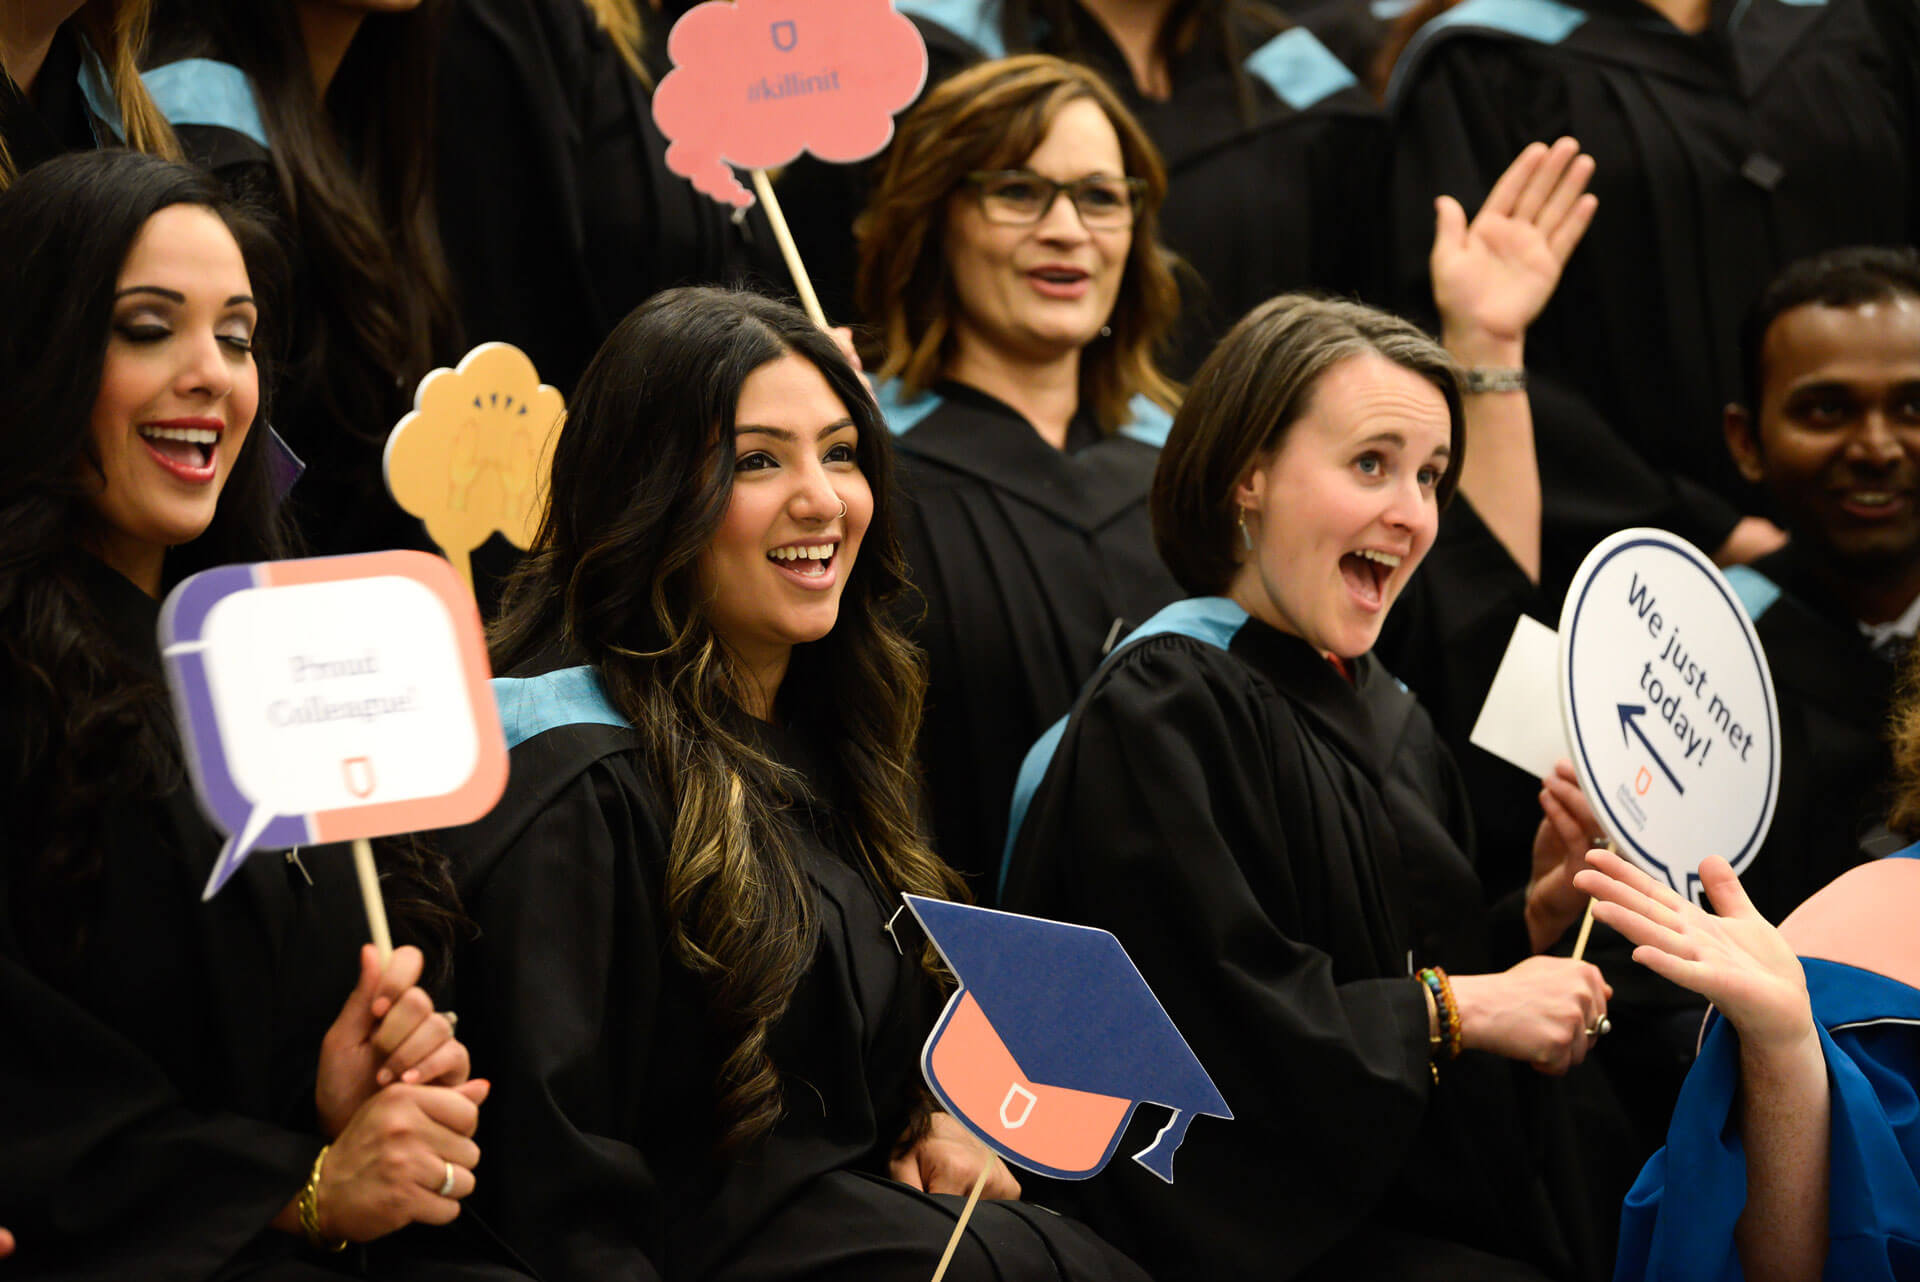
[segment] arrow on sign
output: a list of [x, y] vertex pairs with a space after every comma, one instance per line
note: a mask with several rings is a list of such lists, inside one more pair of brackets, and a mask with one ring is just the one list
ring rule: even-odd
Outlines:
[[1655, 762], [1667, 776], [1678, 792], [1684, 795], [1684, 787], [1660, 756], [1635, 719], [1647, 711], [1645, 705], [1630, 705], [1622, 703], [1617, 706], [1623, 734], [1623, 743], [1627, 742], [1627, 732], [1631, 730], [1638, 737]]

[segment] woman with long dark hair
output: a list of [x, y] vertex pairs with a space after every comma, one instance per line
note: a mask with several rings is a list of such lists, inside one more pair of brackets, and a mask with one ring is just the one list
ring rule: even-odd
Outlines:
[[[920, 1279], [932, 1273], [964, 1193], [985, 1154], [923, 1105], [915, 1052], [930, 1029], [937, 990], [913, 935], [888, 932], [903, 891], [946, 897], [957, 883], [917, 834], [912, 752], [925, 676], [887, 607], [902, 590], [888, 433], [863, 382], [828, 337], [795, 309], [747, 294], [681, 288], [660, 294], [620, 324], [584, 374], [555, 447], [548, 506], [534, 549], [512, 578], [492, 649], [513, 764], [507, 794], [490, 817], [446, 837], [480, 937], [461, 957], [466, 1030], [501, 1085], [486, 1212], [511, 1244], [552, 1280], [608, 1277]], [[1138, 1278], [1137, 1272], [1078, 1225], [1009, 1201], [981, 1204], [950, 1277]], [[998, 1198], [1018, 1191], [1003, 1169], [987, 1185]]]
[[[57, 158], [24, 175], [0, 200], [0, 378], [0, 694], [0, 1012], [0, 1219], [23, 1240], [14, 1265], [35, 1276], [189, 1279], [308, 1275], [347, 1243], [382, 1240], [410, 1223], [447, 1223], [472, 1188], [473, 1130], [486, 1083], [467, 1081], [468, 1056], [417, 981], [428, 957], [440, 971], [450, 951], [453, 898], [443, 866], [421, 851], [392, 851], [382, 867], [402, 946], [387, 967], [357, 941], [365, 937], [350, 870], [334, 855], [255, 856], [211, 903], [199, 897], [222, 843], [193, 806], [155, 648], [159, 595], [185, 575], [214, 564], [263, 560], [287, 550], [269, 439], [257, 426], [264, 386], [255, 351], [266, 337], [276, 249], [198, 170], [112, 150]], [[373, 1272], [391, 1251], [463, 1254], [457, 1242], [379, 1247]]]
[[413, 0], [392, 4], [281, 0], [236, 5], [219, 0], [160, 0], [146, 79], [192, 158], [266, 201], [279, 214], [294, 270], [294, 323], [287, 334], [290, 365], [275, 427], [310, 467], [294, 497], [294, 511], [308, 544], [321, 553], [421, 544], [419, 526], [395, 506], [381, 483], [380, 449], [426, 372], [457, 357], [458, 326], [439, 238], [434, 191], [432, 116], [434, 73], [447, 0]]

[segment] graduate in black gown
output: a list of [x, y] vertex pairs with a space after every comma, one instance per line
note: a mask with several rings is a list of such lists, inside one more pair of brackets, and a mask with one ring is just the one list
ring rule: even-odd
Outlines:
[[440, 240], [434, 193], [432, 114], [439, 42], [450, 0], [410, 0], [389, 4], [340, 4], [327, 0], [268, 0], [240, 5], [218, 0], [158, 0], [144, 77], [193, 159], [275, 212], [293, 270], [285, 395], [278, 402], [274, 427], [309, 467], [292, 508], [305, 543], [318, 554], [430, 546], [419, 522], [393, 502], [382, 479], [382, 449], [393, 426], [413, 405], [414, 389], [430, 370], [460, 357], [459, 324]]
[[14, 177], [46, 159], [70, 151], [118, 145], [172, 157], [179, 155], [172, 132], [142, 85], [135, 66], [151, 0], [68, 0], [18, 8], [0, 35], [0, 190]]
[[1066, 709], [1110, 642], [1180, 594], [1153, 549], [1145, 497], [1178, 393], [1154, 358], [1173, 321], [1178, 296], [1156, 228], [1166, 177], [1150, 142], [1102, 79], [1082, 67], [1042, 54], [971, 67], [940, 86], [905, 118], [860, 226], [862, 306], [882, 329], [878, 395], [903, 461], [902, 541], [920, 601], [908, 603], [916, 640], [929, 652], [930, 688], [920, 747], [936, 849], [982, 897], [993, 894], [1015, 773], [1028, 745]]
[[[1227, 326], [1255, 304], [1287, 288], [1372, 293], [1380, 274], [1387, 142], [1380, 113], [1355, 76], [1303, 26], [1293, 25], [1268, 5], [1220, 0], [902, 0], [898, 7], [914, 19], [929, 44], [929, 91], [972, 63], [1033, 50], [1066, 57], [1096, 71], [1119, 96], [1164, 157], [1170, 184], [1161, 220], [1165, 240], [1192, 267], [1194, 278], [1168, 365], [1178, 376], [1190, 374]], [[803, 160], [782, 176], [781, 195], [830, 315], [839, 316], [854, 274], [848, 230], [865, 197], [862, 169]]]
[[[1570, 880], [1588, 844], [1591, 818], [1563, 785], [1541, 828], [1530, 886], [1490, 910], [1473, 868], [1473, 841], [1457, 772], [1421, 705], [1369, 652], [1402, 593], [1453, 591], [1440, 565], [1421, 566], [1456, 486], [1511, 552], [1520, 582], [1537, 568], [1539, 515], [1527, 397], [1514, 389], [1461, 393], [1455, 360], [1406, 322], [1354, 304], [1284, 295], [1242, 320], [1201, 371], [1174, 425], [1152, 493], [1157, 542], [1191, 597], [1147, 623], [1093, 678], [1052, 749], [1037, 748], [1028, 768], [1045, 771], [1015, 837], [1006, 906], [1113, 929], [1191, 1042], [1235, 1114], [1232, 1123], [1195, 1122], [1174, 1187], [1150, 1187], [1116, 1164], [1086, 1186], [1084, 1213], [1161, 1278], [1528, 1278], [1590, 1275], [1603, 1252], [1568, 1185], [1571, 1163], [1547, 1164], [1556, 1093], [1538, 1075], [1566, 1073], [1606, 1030], [1607, 989], [1592, 965], [1541, 954], [1580, 914]], [[1433, 256], [1438, 300], [1456, 354], [1473, 368], [1510, 365], [1594, 205], [1579, 193], [1591, 165], [1570, 148], [1524, 152], [1470, 225], [1457, 205], [1443, 205]]]
[[[1663, 523], [1707, 550], [1741, 561], [1777, 546], [1778, 533], [1735, 522], [1753, 508], [1713, 427], [1740, 389], [1737, 337], [1740, 321], [1769, 278], [1797, 257], [1843, 245], [1912, 243], [1920, 226], [1913, 143], [1920, 121], [1915, 8], [1903, 0], [1578, 0], [1470, 0], [1424, 5], [1406, 20], [1431, 16], [1394, 68], [1389, 97], [1395, 128], [1393, 247], [1396, 301], [1411, 305], [1425, 298], [1426, 212], [1435, 194], [1448, 192], [1472, 206], [1519, 145], [1570, 133], [1592, 149], [1604, 212], [1534, 332], [1530, 359], [1586, 399], [1635, 454], [1679, 480], [1679, 497]], [[1583, 488], [1606, 492], [1610, 475], [1595, 467]]]
[[454, 0], [440, 51], [435, 126], [440, 233], [468, 341], [506, 340], [530, 355], [543, 380], [568, 394], [607, 332], [639, 302], [669, 285], [730, 282], [746, 270], [748, 229], [764, 230], [760, 216], [739, 220], [665, 167], [666, 142], [652, 121], [651, 90], [583, 0]]
[[[465, 1234], [395, 1230], [452, 1221], [473, 1184], [475, 1120], [487, 1084], [468, 1080], [468, 1056], [421, 987], [422, 949], [402, 946], [382, 969], [366, 938], [353, 876], [341, 851], [253, 856], [210, 903], [200, 898], [222, 843], [194, 806], [168, 705], [156, 637], [160, 592], [184, 575], [217, 563], [265, 559], [283, 548], [253, 347], [270, 323], [252, 297], [272, 268], [272, 241], [221, 205], [219, 187], [193, 169], [129, 152], [97, 152], [45, 162], [0, 199], [0, 378], [8, 389], [0, 414], [0, 808], [0, 1220], [21, 1238], [9, 1277], [113, 1279], [517, 1276], [485, 1265]], [[444, 865], [396, 848], [382, 862], [397, 927], [445, 966], [455, 917]]]
[[[942, 896], [958, 885], [918, 836], [911, 753], [924, 677], [887, 607], [904, 584], [896, 545], [889, 437], [861, 378], [798, 310], [748, 294], [679, 288], [658, 295], [619, 325], [583, 377], [556, 445], [548, 510], [534, 550], [513, 576], [493, 647], [512, 766], [506, 797], [485, 821], [444, 835], [480, 936], [462, 955], [463, 1030], [500, 1084], [484, 1210], [548, 1282], [610, 1278], [913, 1280], [930, 1277], [985, 1152], [927, 1103], [916, 1060], [939, 1003], [925, 950], [888, 930], [903, 891]], [[1019, 1186], [996, 1165], [949, 1278], [1141, 1280], [1139, 1271], [1079, 1224], [1011, 1200]]]

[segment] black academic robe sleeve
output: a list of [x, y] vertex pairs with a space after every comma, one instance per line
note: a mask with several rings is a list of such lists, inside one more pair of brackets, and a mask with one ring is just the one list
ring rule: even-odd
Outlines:
[[294, 1243], [268, 1228], [270, 1220], [300, 1191], [322, 1140], [256, 1118], [189, 1107], [150, 1057], [7, 955], [0, 961], [0, 1201], [0, 1219], [21, 1243], [15, 1261], [0, 1264], [0, 1276], [98, 1280], [212, 1278], [258, 1239], [289, 1254]]
[[[651, 928], [654, 892], [645, 857], [665, 850], [657, 826], [605, 763], [574, 777], [514, 832], [504, 834], [461, 869], [463, 896], [482, 933], [462, 958], [463, 1027], [477, 1070], [495, 1081], [478, 1139], [485, 1149], [489, 1134], [511, 1137], [506, 1159], [489, 1165], [475, 1195], [490, 1224], [545, 1277], [657, 1279], [666, 1242], [666, 1180], [634, 1138], [651, 1124], [631, 1108], [641, 1092], [613, 1078], [616, 1067], [640, 1075], [655, 1053], [671, 1056], [685, 1048], [651, 1043], [661, 986], [661, 935]], [[686, 1109], [700, 1101], [652, 1100], [655, 1109]], [[515, 771], [534, 768], [516, 753]]]
[[1431, 1087], [1424, 998], [1391, 958], [1396, 942], [1376, 906], [1386, 893], [1365, 858], [1373, 817], [1326, 789], [1325, 745], [1294, 727], [1288, 709], [1262, 699], [1238, 659], [1181, 637], [1140, 641], [1104, 672], [1083, 701], [1024, 823], [1006, 898], [1015, 911], [1064, 916], [1115, 931], [1234, 1111], [1233, 1121], [1197, 1120], [1177, 1158], [1175, 1184], [1168, 1188], [1123, 1159], [1110, 1165], [1095, 1199], [1111, 1195], [1122, 1209], [1093, 1222], [1146, 1260], [1186, 1259], [1192, 1278], [1290, 1277], [1353, 1229], [1393, 1178], [1416, 1139]]

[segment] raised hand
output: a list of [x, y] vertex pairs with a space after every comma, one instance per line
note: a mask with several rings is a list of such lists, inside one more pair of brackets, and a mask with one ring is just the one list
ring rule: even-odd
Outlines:
[[1451, 983], [1460, 1011], [1463, 1045], [1527, 1063], [1544, 1074], [1561, 1075], [1584, 1059], [1597, 1035], [1594, 1031], [1605, 1012], [1612, 991], [1592, 964], [1553, 956], [1533, 956], [1498, 974], [1451, 976]]
[[982, 1197], [993, 1199], [1018, 1199], [1022, 1189], [1003, 1162], [948, 1113], [933, 1112], [926, 1132], [913, 1146], [891, 1158], [889, 1170], [892, 1179], [927, 1193], [969, 1194], [984, 1164], [990, 1163], [993, 1169], [982, 1191]]
[[481, 1079], [455, 1087], [396, 1085], [384, 1089], [356, 1111], [327, 1153], [315, 1203], [320, 1230], [325, 1237], [368, 1242], [412, 1223], [446, 1224], [459, 1215], [460, 1203], [475, 1187], [473, 1171], [481, 1152], [472, 1139], [489, 1084]]
[[384, 970], [372, 944], [362, 946], [360, 979], [323, 1039], [316, 1081], [316, 1107], [323, 1131], [330, 1139], [338, 1136], [350, 1117], [383, 1086], [395, 1082], [456, 1086], [467, 1080], [470, 1070], [469, 1056], [446, 1015], [435, 1012], [431, 998], [417, 984], [424, 961], [418, 949], [406, 945], [395, 950]]
[[1575, 886], [1596, 898], [1595, 917], [1635, 943], [1633, 959], [1656, 973], [1709, 999], [1737, 1028], [1744, 1046], [1756, 1049], [1796, 1046], [1813, 1029], [1804, 971], [1791, 946], [1753, 906], [1727, 862], [1716, 856], [1703, 860], [1699, 875], [1717, 915], [1708, 913], [1615, 854], [1595, 850], [1586, 856], [1591, 866], [1575, 876]]
[[1455, 350], [1455, 335], [1483, 334], [1494, 341], [1517, 342], [1550, 299], [1566, 263], [1595, 215], [1598, 198], [1585, 191], [1595, 165], [1572, 138], [1561, 138], [1550, 147], [1536, 142], [1525, 148], [1496, 183], [1470, 224], [1457, 200], [1445, 195], [1436, 200], [1437, 225], [1430, 263], [1434, 294], [1449, 349]]

